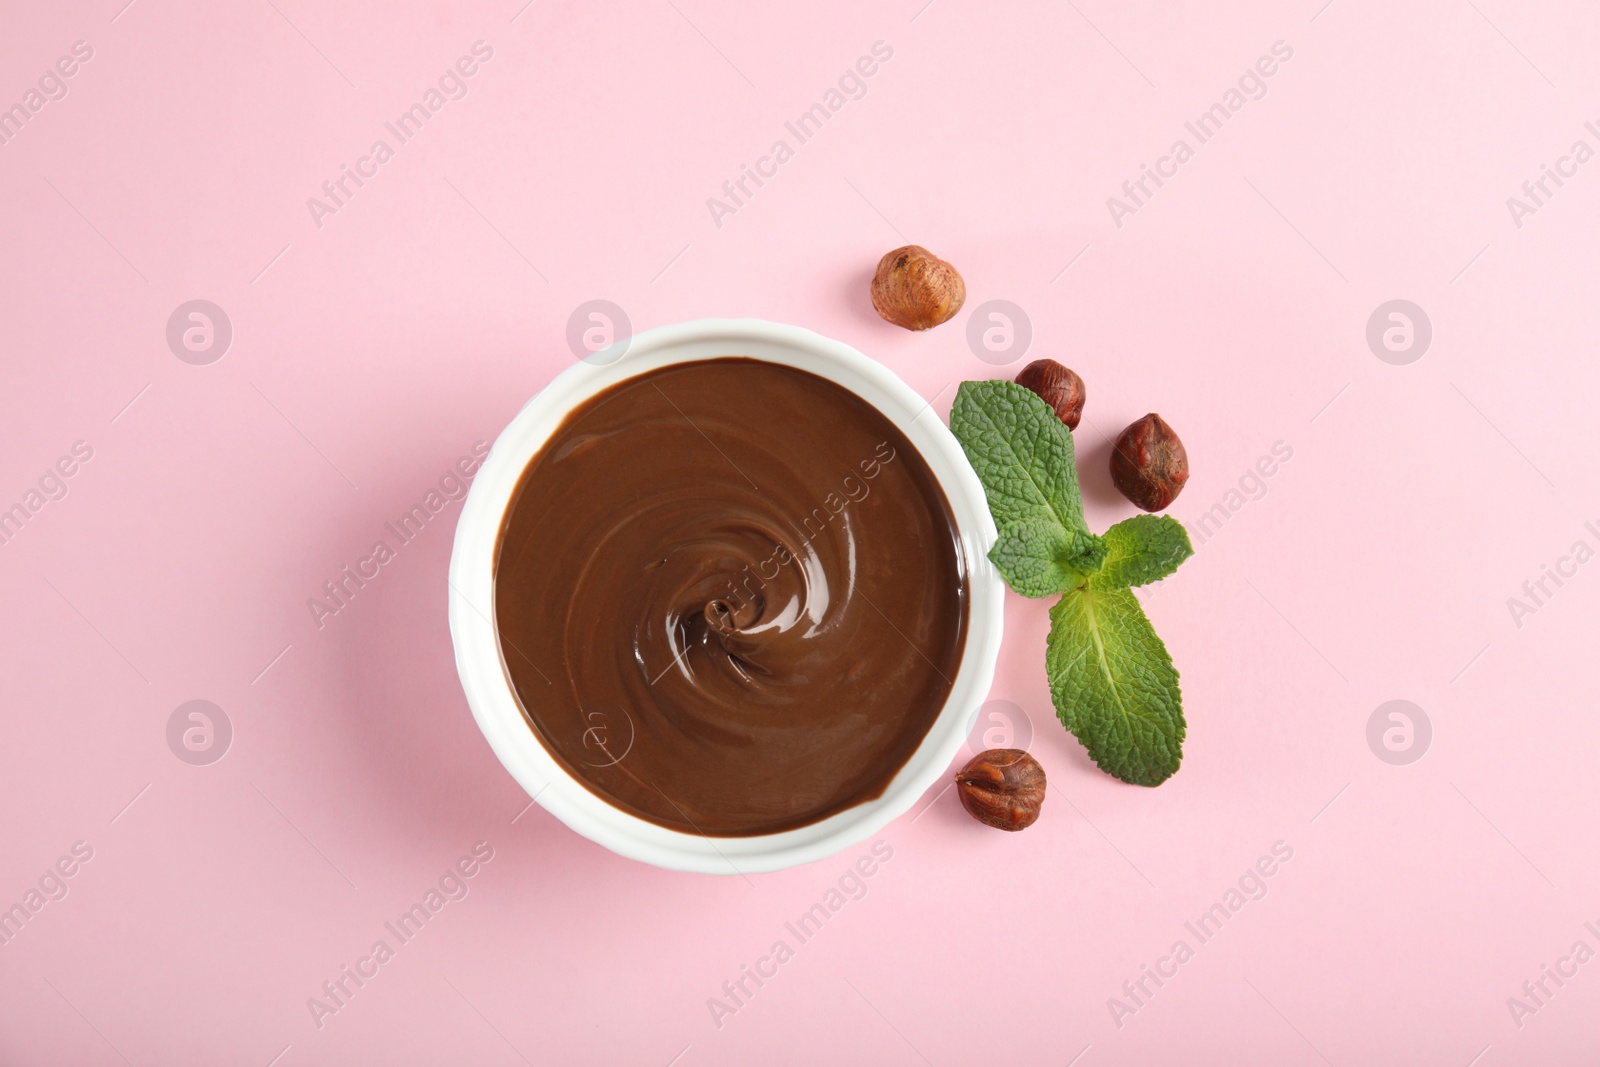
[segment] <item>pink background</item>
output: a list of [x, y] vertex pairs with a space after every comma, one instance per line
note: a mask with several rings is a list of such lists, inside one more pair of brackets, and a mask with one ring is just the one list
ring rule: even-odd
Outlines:
[[[1518, 626], [1506, 604], [1600, 520], [1594, 413], [1598, 163], [1590, 163], [1517, 227], [1505, 200], [1592, 132], [1600, 13], [1573, 0], [1174, 4], [905, 2], [757, 5], [711, 0], [504, 3], [106, 2], [9, 6], [0, 38], [0, 104], [10, 104], [81, 39], [94, 55], [1, 150], [0, 508], [19, 502], [78, 440], [94, 454], [0, 551], [5, 744], [0, 749], [0, 907], [10, 907], [80, 840], [94, 855], [0, 952], [0, 1063], [608, 1063], [1545, 1064], [1591, 1062], [1600, 1044], [1600, 961], [1587, 962], [1519, 1025], [1506, 1002], [1600, 925], [1593, 668], [1600, 564], [1584, 565]], [[636, 329], [705, 316], [755, 316], [812, 327], [880, 359], [947, 413], [955, 380], [1016, 372], [976, 359], [964, 335], [973, 308], [999, 298], [1026, 309], [1037, 355], [1063, 359], [1089, 382], [1088, 420], [1078, 434], [1088, 513], [1097, 530], [1133, 512], [1108, 486], [1106, 434], [1155, 409], [1183, 434], [1195, 473], [1171, 513], [1191, 524], [1220, 503], [1227, 521], [1146, 604], [1181, 669], [1190, 731], [1183, 770], [1155, 791], [1102, 776], [1051, 716], [1042, 663], [1047, 604], [1012, 597], [995, 696], [1025, 708], [1053, 789], [1036, 827], [1006, 836], [973, 823], [947, 791], [882, 832], [893, 858], [803, 946], [784, 928], [835, 886], [868, 845], [781, 875], [718, 878], [667, 873], [614, 857], [532, 807], [478, 734], [457, 685], [444, 615], [454, 503], [332, 619], [315, 626], [306, 602], [565, 365], [568, 315], [595, 297], [621, 304]], [[911, 240], [960, 266], [969, 306], [948, 326], [913, 336], [876, 318], [865, 285], [879, 255]], [[467, 87], [319, 228], [305, 205], [479, 39], [494, 50]], [[880, 39], [894, 51], [854, 99], [719, 228], [705, 204]], [[1280, 39], [1294, 51], [1254, 99], [1119, 228], [1105, 204]], [[494, 859], [320, 1029], [306, 1004], [480, 840]], [[235, 334], [223, 359], [191, 366], [167, 348], [168, 315], [194, 297], [221, 305]], [[191, 767], [168, 750], [167, 719], [193, 698], [224, 708], [235, 735], [219, 763]], [[1374, 308], [1401, 297], [1427, 311], [1434, 342], [1416, 363], [1382, 363], [1364, 338]], [[1434, 729], [1424, 759], [1394, 767], [1368, 749], [1367, 719], [1389, 699], [1415, 701]], [[1185, 930], [1281, 840], [1294, 854], [1207, 945]], [[1107, 1002], [1182, 938], [1195, 955], [1119, 1026]], [[795, 955], [718, 1026], [707, 1003], [782, 938]], [[1294, 452], [1249, 500], [1228, 495], [1277, 441]]]

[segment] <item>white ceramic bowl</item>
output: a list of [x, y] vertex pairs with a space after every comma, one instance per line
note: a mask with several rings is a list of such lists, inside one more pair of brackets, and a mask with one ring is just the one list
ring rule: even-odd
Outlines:
[[[848, 346], [801, 328], [762, 321], [707, 319], [649, 330], [566, 369], [522, 408], [497, 439], [472, 484], [459, 519], [449, 571], [449, 620], [459, 674], [474, 717], [499, 759], [530, 796], [572, 829], [619, 854], [665, 868], [719, 874], [766, 872], [818, 860], [865, 839], [908, 810], [944, 774], [960, 750], [991, 685], [1002, 632], [1003, 583], [985, 558], [996, 536], [982, 487], [954, 437], [926, 401], [886, 368]], [[832, 381], [859, 395], [895, 424], [919, 451], [949, 500], [969, 571], [969, 618], [965, 646], [948, 700], [919, 747], [879, 797], [807, 826], [769, 835], [713, 838], [661, 827], [613, 806], [572, 777], [550, 756], [525, 719], [506, 671], [494, 618], [494, 570], [497, 539], [511, 496], [526, 465], [574, 407], [625, 379], [672, 364], [723, 356], [745, 356], [803, 369]]]

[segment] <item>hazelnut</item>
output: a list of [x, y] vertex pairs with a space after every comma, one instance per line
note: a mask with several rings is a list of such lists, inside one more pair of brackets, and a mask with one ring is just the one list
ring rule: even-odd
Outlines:
[[1009, 831], [1019, 831], [1033, 824], [1038, 817], [1046, 789], [1045, 773], [1037, 761], [1025, 751], [1014, 749], [991, 749], [978, 754], [956, 775], [955, 779], [962, 804], [973, 817], [988, 826]]
[[871, 301], [881, 317], [889, 322], [910, 330], [925, 330], [947, 321], [959, 311], [965, 299], [965, 286], [962, 278], [953, 266], [919, 246], [907, 245], [889, 252], [881, 258], [871, 284]]
[[1151, 413], [1128, 426], [1120, 435], [1110, 458], [1111, 477], [1118, 490], [1138, 507], [1148, 512], [1163, 510], [1177, 498], [1189, 476], [1186, 452], [1180, 439], [1158, 414]]
[[1051, 406], [1064, 424], [1075, 430], [1079, 424], [1086, 397], [1084, 382], [1078, 374], [1056, 361], [1042, 358], [1029, 364], [1015, 377], [1015, 382], [1035, 393]]

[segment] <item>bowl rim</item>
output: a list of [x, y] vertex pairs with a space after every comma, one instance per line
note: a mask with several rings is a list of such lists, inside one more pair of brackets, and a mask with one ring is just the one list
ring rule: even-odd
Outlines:
[[[472, 715], [498, 758], [531, 798], [576, 832], [623, 856], [668, 869], [726, 875], [775, 871], [825, 858], [864, 840], [910, 809], [946, 771], [966, 742], [993, 681], [1003, 627], [1004, 585], [986, 557], [997, 536], [983, 489], [954, 436], [925, 399], [886, 367], [850, 346], [804, 328], [757, 319], [702, 319], [648, 329], [573, 363], [528, 400], [497, 437], [472, 480], [457, 523], [448, 573], [448, 617], [457, 668]], [[947, 497], [968, 571], [968, 630], [949, 696], [921, 743], [879, 796], [806, 826], [771, 834], [737, 837], [713, 837], [666, 828], [615, 807], [572, 776], [553, 758], [525, 720], [504, 664], [494, 617], [494, 565], [503, 516], [527, 464], [575, 406], [622, 381], [667, 365], [740, 355], [808, 370], [856, 394], [889, 419], [917, 449]]]

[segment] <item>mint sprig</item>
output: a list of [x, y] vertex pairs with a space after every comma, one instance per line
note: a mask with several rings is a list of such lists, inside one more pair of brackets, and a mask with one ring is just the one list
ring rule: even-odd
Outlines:
[[949, 423], [984, 487], [1000, 535], [988, 556], [1014, 590], [1027, 597], [1062, 596], [1052, 608], [1045, 662], [1053, 701], [1062, 723], [1081, 741], [1099, 767], [1126, 782], [1154, 786], [1171, 776], [1180, 766], [1185, 728], [1177, 670], [1130, 588], [1170, 575], [1193, 551], [1183, 524], [1167, 516], [1141, 515], [1116, 524], [1097, 537], [1084, 522], [1071, 433], [1048, 405], [1030, 390], [1009, 381], [977, 381], [960, 385]]

